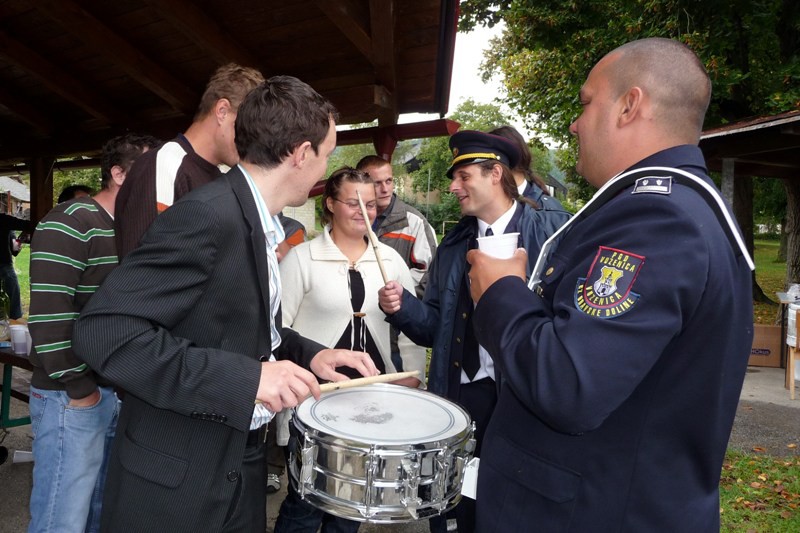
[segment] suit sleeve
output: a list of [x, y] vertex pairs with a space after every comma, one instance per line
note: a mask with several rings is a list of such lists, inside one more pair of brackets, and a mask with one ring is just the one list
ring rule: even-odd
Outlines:
[[[552, 427], [567, 433], [581, 433], [598, 427], [635, 389], [651, 369], [673, 337], [679, 333], [683, 322], [697, 306], [708, 275], [709, 255], [701, 230], [673, 204], [650, 197], [627, 201], [597, 212], [592, 219], [573, 229], [583, 233], [579, 243], [566, 251], [558, 250], [549, 265], [556, 269], [563, 267], [563, 273], [552, 295], [552, 305], [528, 289], [521, 279], [509, 277], [501, 278], [486, 291], [477, 306], [473, 317], [477, 340], [487, 349], [502, 372], [505, 382], [524, 404]], [[632, 307], [618, 316], [604, 319], [580, 309], [582, 293], [577, 291], [597, 258], [600, 246], [637, 254], [644, 258], [641, 268], [630, 289], [636, 300]]]
[[244, 432], [249, 428], [261, 370], [260, 363], [255, 357], [211, 347], [196, 346], [190, 339], [174, 335], [172, 331], [201, 299], [213, 274], [224, 239], [229, 238], [232, 228], [222, 227], [214, 210], [200, 202], [181, 202], [162, 214], [151, 227], [141, 244], [106, 280], [84, 309], [74, 328], [74, 347], [77, 353], [98, 372], [130, 393], [158, 408], [171, 410], [187, 416], [199, 410], [226, 413], [226, 424]]

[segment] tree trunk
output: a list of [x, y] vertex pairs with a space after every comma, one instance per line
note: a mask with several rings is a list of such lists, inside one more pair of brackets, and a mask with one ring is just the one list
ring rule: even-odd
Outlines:
[[[752, 257], [754, 254], [754, 239], [753, 206], [752, 200], [753, 196], [753, 179], [749, 177], [740, 176], [733, 179], [733, 197], [732, 206], [734, 215], [739, 225], [746, 248]], [[772, 302], [757, 282], [754, 271], [752, 274], [752, 296], [754, 301], [763, 302]]]
[[786, 192], [787, 205], [786, 216], [786, 235], [787, 239], [786, 256], [786, 289], [791, 284], [796, 283], [800, 283], [800, 178], [783, 180]]
[[787, 252], [787, 233], [786, 229], [787, 225], [787, 220], [785, 215], [781, 220], [780, 227], [780, 243], [777, 257], [777, 261], [782, 262], [786, 262]]

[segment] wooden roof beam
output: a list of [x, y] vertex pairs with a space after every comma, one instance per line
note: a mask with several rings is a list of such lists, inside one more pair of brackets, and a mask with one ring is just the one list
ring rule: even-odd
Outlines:
[[358, 20], [368, 20], [368, 15], [362, 11], [361, 6], [350, 0], [342, 0], [335, 2], [331, 2], [328, 0], [314, 0], [317, 6], [340, 30], [345, 37], [359, 50], [361, 54], [372, 62], [373, 60], [373, 45], [369, 33], [359, 24]]
[[395, 0], [370, 0], [370, 20], [372, 48], [372, 62], [374, 66], [377, 83], [382, 85], [388, 89], [390, 98], [386, 106], [379, 110], [378, 118], [380, 126], [388, 126], [396, 124], [399, 115], [396, 94], [397, 82], [395, 44]]
[[254, 55], [236, 43], [230, 35], [203, 11], [193, 3], [186, 0], [143, 0], [148, 4], [162, 17], [168, 21], [209, 55], [213, 57], [221, 64], [233, 62], [243, 66], [258, 68], [261, 63]]
[[120, 37], [117, 32], [108, 27], [72, 0], [38, 0], [33, 5], [41, 12], [55, 21], [78, 38], [94, 47], [109, 58], [136, 81], [157, 95], [176, 109], [189, 114], [193, 112], [199, 98], [194, 92], [162, 67], [142, 54], [137, 48]]
[[48, 136], [54, 131], [55, 127], [53, 123], [45, 114], [40, 111], [40, 107], [28, 102], [9, 92], [0, 85], [0, 105], [5, 107], [18, 118], [34, 127], [36, 131], [44, 136]]
[[86, 86], [57, 65], [48, 60], [4, 32], [0, 30], [0, 53], [8, 60], [37, 78], [43, 84], [66, 100], [79, 107], [95, 118], [105, 123], [113, 122], [125, 122], [126, 120], [102, 95]]

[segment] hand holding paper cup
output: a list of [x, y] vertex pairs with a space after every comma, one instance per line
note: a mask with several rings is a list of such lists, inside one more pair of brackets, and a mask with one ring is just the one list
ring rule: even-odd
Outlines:
[[512, 258], [517, 248], [519, 232], [510, 233], [477, 238], [479, 249], [486, 254], [499, 259], [507, 259]]

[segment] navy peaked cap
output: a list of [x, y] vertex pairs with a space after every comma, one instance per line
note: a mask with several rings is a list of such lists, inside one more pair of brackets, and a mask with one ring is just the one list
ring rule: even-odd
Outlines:
[[503, 137], [478, 131], [464, 130], [456, 133], [450, 137], [449, 144], [453, 158], [451, 166], [446, 173], [451, 180], [453, 171], [460, 166], [492, 160], [500, 162], [512, 169], [516, 167], [520, 159], [520, 154], [515, 144]]

